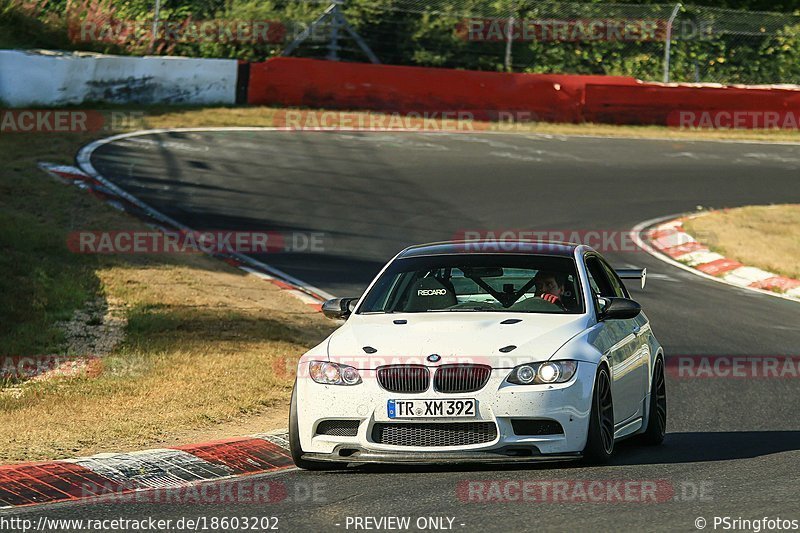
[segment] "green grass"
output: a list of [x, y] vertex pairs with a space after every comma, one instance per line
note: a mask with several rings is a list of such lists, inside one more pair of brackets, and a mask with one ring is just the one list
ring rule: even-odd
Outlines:
[[67, 247], [67, 234], [80, 218], [75, 211], [94, 201], [83, 193], [56, 183], [35, 166], [35, 156], [24, 153], [31, 138], [12, 138], [5, 134], [0, 134], [0, 224], [0, 293], [0, 343], [4, 355], [31, 355], [58, 352], [63, 337], [54, 326], [55, 321], [68, 319], [74, 310], [99, 291], [99, 281], [93, 272], [98, 260], [94, 257], [72, 254]]
[[27, 49], [36, 48], [59, 49], [69, 49], [73, 47], [67, 38], [66, 27], [54, 26], [23, 12], [8, 0], [0, 0], [0, 48], [16, 48]]

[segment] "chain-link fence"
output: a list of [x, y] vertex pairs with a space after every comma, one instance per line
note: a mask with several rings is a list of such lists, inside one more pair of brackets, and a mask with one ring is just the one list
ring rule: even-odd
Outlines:
[[[146, 53], [233, 58], [256, 62], [280, 55], [438, 67], [517, 72], [628, 75], [644, 80], [661, 81], [767, 84], [787, 83], [800, 84], [800, 15], [730, 10], [673, 3], [655, 4], [562, 3], [525, 0], [221, 0], [133, 0], [123, 3], [106, 0], [0, 0], [0, 4], [38, 7], [25, 9], [38, 18], [68, 24], [72, 41], [96, 51], [136, 54]], [[156, 1], [160, 18], [153, 20]]]
[[800, 15], [749, 12], [676, 4], [629, 5], [621, 4], [556, 3], [507, 0], [488, 2], [476, 0], [343, 0], [333, 3], [303, 2], [305, 17], [285, 18], [288, 45], [273, 52], [305, 57], [315, 57], [352, 61], [379, 61], [386, 64], [427, 66], [518, 72], [628, 75], [647, 80], [660, 81], [738, 83], [800, 83]]
[[686, 6], [681, 8], [674, 27], [670, 68], [671, 78], [676, 81], [693, 82], [743, 83], [777, 84], [782, 83], [800, 84], [800, 16], [788, 14], [738, 11], [696, 6]]

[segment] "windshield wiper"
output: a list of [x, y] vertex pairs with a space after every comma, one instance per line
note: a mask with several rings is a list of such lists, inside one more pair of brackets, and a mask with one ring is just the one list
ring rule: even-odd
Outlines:
[[430, 309], [425, 312], [471, 312], [492, 311], [498, 311], [495, 309], [482, 308], [474, 307], [476, 308], [464, 307], [459, 308], [449, 309]]

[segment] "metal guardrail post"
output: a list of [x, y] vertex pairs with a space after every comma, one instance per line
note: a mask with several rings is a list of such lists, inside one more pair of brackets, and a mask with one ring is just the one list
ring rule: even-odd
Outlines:
[[341, 13], [338, 9], [335, 16], [339, 17], [339, 23], [356, 43], [365, 55], [366, 55], [372, 64], [380, 64], [380, 61], [360, 35], [356, 32]]
[[340, 10], [338, 2], [334, 2], [335, 7], [330, 21], [331, 29], [330, 39], [328, 48], [329, 52], [327, 58], [328, 60], [339, 61], [338, 52], [339, 48], [338, 41], [341, 16]]
[[666, 31], [665, 53], [664, 57], [663, 80], [664, 84], [670, 82], [670, 63], [671, 51], [672, 29], [674, 21], [683, 4], [677, 3], [674, 8], [668, 21]]
[[504, 63], [504, 68], [506, 72], [512, 72], [512, 53], [513, 33], [514, 17], [512, 14], [507, 20], [506, 37], [506, 41]]
[[152, 30], [150, 43], [148, 49], [149, 52], [153, 52], [157, 38], [158, 34], [158, 30], [159, 24], [161, 0], [155, 0], [154, 7], [154, 13], [152, 25]]
[[379, 64], [379, 60], [366, 43], [347, 21], [340, 7], [344, 2], [344, 0], [333, 0], [333, 2], [324, 12], [298, 35], [282, 52], [281, 56], [289, 56], [295, 50], [314, 32], [328, 20], [331, 25], [331, 33], [329, 42], [327, 59], [337, 61], [339, 60], [338, 52], [341, 48], [339, 45], [339, 39], [340, 29], [344, 29], [347, 33], [356, 43], [372, 63]]
[[336, 3], [329, 6], [321, 15], [308, 26], [283, 50], [282, 55], [284, 56], [288, 56], [314, 32], [326, 19], [330, 17], [333, 12], [337, 7]]

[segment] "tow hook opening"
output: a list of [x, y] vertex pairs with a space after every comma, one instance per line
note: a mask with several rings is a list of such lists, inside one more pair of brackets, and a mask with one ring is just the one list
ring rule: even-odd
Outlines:
[[341, 457], [349, 457], [355, 454], [358, 450], [356, 449], [344, 448], [342, 448], [338, 450], [338, 455]]

